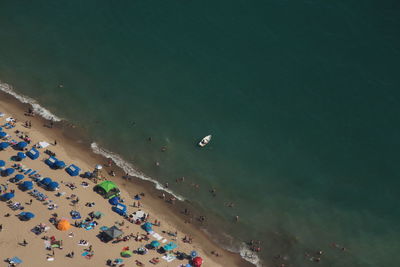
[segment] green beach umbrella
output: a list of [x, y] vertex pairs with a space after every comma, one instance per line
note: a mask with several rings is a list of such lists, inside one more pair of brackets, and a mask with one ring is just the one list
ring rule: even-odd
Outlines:
[[132, 256], [133, 252], [132, 254], [132, 251], [126, 250], [128, 251], [122, 251], [120, 255], [121, 255], [121, 257], [127, 258]]

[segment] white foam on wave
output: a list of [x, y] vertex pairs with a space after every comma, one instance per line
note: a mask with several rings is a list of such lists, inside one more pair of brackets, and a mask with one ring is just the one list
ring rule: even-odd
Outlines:
[[256, 253], [252, 251], [248, 248], [247, 244], [243, 243], [242, 243], [240, 248], [239, 253], [242, 258], [258, 267], [262, 267], [263, 266], [260, 259]]
[[21, 102], [24, 103], [30, 104], [35, 114], [37, 114], [48, 120], [59, 121], [62, 119], [58, 117], [45, 108], [40, 105], [37, 101], [29, 97], [22, 95], [19, 94], [14, 91], [11, 85], [4, 83], [0, 83], [0, 90], [4, 92], [13, 96]]
[[92, 151], [96, 154], [102, 155], [106, 158], [111, 158], [117, 166], [124, 170], [128, 175], [140, 178], [140, 179], [152, 182], [158, 190], [162, 190], [172, 195], [177, 199], [181, 201], [185, 201], [185, 198], [164, 187], [157, 181], [147, 176], [134, 168], [130, 163], [126, 161], [119, 155], [104, 148], [100, 147], [97, 143], [93, 142], [91, 145]]

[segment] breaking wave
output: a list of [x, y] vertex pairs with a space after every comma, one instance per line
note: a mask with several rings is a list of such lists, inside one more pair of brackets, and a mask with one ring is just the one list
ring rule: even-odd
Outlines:
[[13, 96], [21, 102], [23, 103], [30, 104], [35, 114], [37, 114], [44, 118], [48, 120], [59, 121], [62, 119], [58, 117], [45, 108], [40, 105], [37, 101], [29, 97], [22, 95], [19, 94], [14, 91], [11, 85], [4, 83], [0, 83], [0, 90], [4, 92]]
[[119, 155], [104, 148], [100, 147], [97, 143], [93, 142], [91, 145], [92, 151], [96, 154], [102, 155], [106, 158], [111, 158], [117, 166], [124, 170], [128, 175], [140, 178], [140, 179], [152, 182], [158, 190], [162, 190], [172, 195], [176, 198], [181, 201], [185, 201], [185, 198], [179, 195], [164, 187], [157, 181], [147, 176], [134, 168], [130, 163], [126, 161]]

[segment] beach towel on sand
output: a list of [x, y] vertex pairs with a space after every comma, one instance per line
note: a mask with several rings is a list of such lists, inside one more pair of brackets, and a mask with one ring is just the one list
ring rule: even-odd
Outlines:
[[168, 254], [164, 256], [161, 258], [167, 261], [167, 262], [171, 262], [176, 259], [176, 258], [177, 257], [172, 254]]

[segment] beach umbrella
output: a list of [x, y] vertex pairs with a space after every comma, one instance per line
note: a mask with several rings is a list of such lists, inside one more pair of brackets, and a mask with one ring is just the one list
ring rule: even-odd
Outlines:
[[47, 185], [47, 189], [51, 191], [55, 191], [59, 186], [59, 184], [57, 182], [53, 181], [51, 182]]
[[159, 241], [153, 240], [155, 241], [153, 241], [149, 244], [154, 248], [156, 248], [160, 246], [160, 245]]
[[3, 138], [7, 136], [7, 133], [2, 131], [0, 133], [0, 138]]
[[3, 171], [3, 176], [8, 176], [14, 173], [15, 171], [16, 170], [12, 168], [8, 168]]
[[33, 182], [31, 181], [25, 181], [20, 184], [20, 189], [24, 190], [23, 191], [27, 190], [31, 190], [33, 187]]
[[17, 155], [18, 158], [21, 159], [21, 160], [26, 158], [26, 154], [22, 152], [18, 152]]
[[20, 174], [17, 174], [14, 178], [15, 182], [18, 182], [24, 179], [25, 178], [24, 175]]
[[7, 142], [1, 142], [0, 145], [0, 149], [2, 149], [2, 150], [8, 147], [9, 147], [10, 144]]
[[2, 195], [3, 200], [7, 201], [13, 198], [15, 195], [14, 193], [6, 193]]
[[200, 267], [202, 265], [203, 261], [204, 260], [200, 257], [195, 257], [192, 261], [193, 265], [196, 267]]
[[1, 160], [0, 161], [0, 167], [6, 166], [5, 165], [5, 161]]
[[58, 161], [54, 164], [55, 168], [60, 169], [64, 168], [66, 165], [64, 161]]
[[109, 199], [109, 203], [112, 205], [117, 205], [119, 202], [119, 197], [111, 197], [113, 198]]
[[98, 164], [98, 165], [95, 166], [96, 171], [97, 170], [101, 170], [103, 167], [102, 166]]
[[185, 267], [194, 267], [192, 265], [188, 263], [188, 264], [185, 265]]
[[52, 179], [48, 177], [43, 179], [39, 182], [43, 185], [48, 186], [52, 181]]
[[29, 220], [34, 218], [35, 216], [36, 215], [30, 212], [21, 212], [19, 216], [23, 219], [28, 221]]
[[23, 149], [28, 145], [27, 142], [22, 142], [24, 141], [20, 142], [17, 144], [17, 146], [19, 149]]
[[190, 258], [195, 258], [197, 255], [198, 257], [198, 255], [197, 251], [191, 251], [190, 256], [192, 257]]
[[133, 251], [128, 250], [127, 251], [123, 251], [119, 254], [123, 257], [126, 258], [131, 257], [133, 253], [131, 252]]
[[62, 219], [58, 222], [57, 227], [57, 229], [62, 231], [66, 231], [71, 228], [71, 225], [68, 220], [64, 219]]
[[162, 248], [166, 251], [170, 251], [178, 247], [174, 242], [170, 242]]
[[152, 231], [152, 227], [153, 225], [149, 222], [147, 222], [143, 224], [142, 227], [146, 232], [148, 232]]

